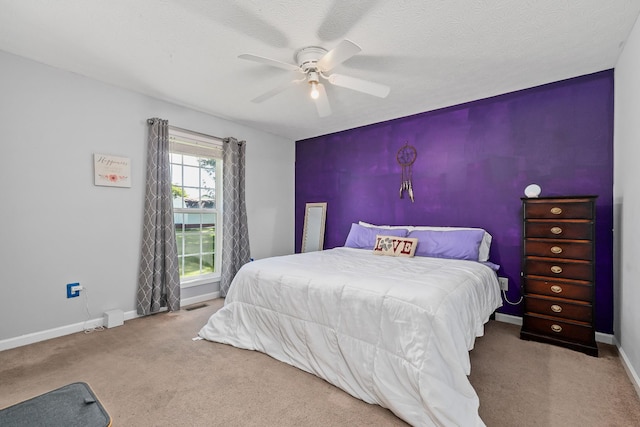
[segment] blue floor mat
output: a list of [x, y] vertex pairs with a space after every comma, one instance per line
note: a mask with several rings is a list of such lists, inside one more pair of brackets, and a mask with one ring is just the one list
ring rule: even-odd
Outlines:
[[82, 382], [77, 382], [62, 387], [33, 398], [0, 410], [0, 427], [38, 427], [42, 426], [53, 427], [107, 427], [111, 425], [111, 418], [88, 385]]

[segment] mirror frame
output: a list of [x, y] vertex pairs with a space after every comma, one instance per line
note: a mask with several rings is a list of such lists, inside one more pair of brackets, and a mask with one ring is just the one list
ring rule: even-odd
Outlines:
[[[325, 229], [327, 202], [322, 202], [320, 203], [306, 203], [305, 207], [305, 211], [303, 231], [301, 249], [301, 253], [323, 250]], [[319, 223], [316, 225], [310, 223], [311, 216], [310, 215], [310, 210], [320, 208], [320, 214]], [[311, 229], [315, 230], [317, 227], [319, 236], [309, 236], [308, 233]], [[317, 241], [317, 246], [314, 245]]]

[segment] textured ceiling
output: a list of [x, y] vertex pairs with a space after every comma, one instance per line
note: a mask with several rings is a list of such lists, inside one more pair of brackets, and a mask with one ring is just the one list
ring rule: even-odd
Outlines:
[[[330, 133], [603, 70], [613, 68], [640, 11], [640, 0], [407, 0], [403, 1], [363, 0], [359, 1], [331, 0], [239, 0], [233, 1], [169, 0], [0, 0], [0, 50], [18, 55], [295, 140]], [[334, 114], [320, 119], [306, 85], [299, 85], [258, 105], [249, 100], [299, 75], [293, 72], [238, 59], [239, 54], [250, 53], [292, 63], [295, 50], [312, 44], [330, 50], [345, 38], [361, 46], [362, 52], [335, 68], [334, 72], [390, 85], [391, 95], [383, 99], [327, 84], [327, 93]]]

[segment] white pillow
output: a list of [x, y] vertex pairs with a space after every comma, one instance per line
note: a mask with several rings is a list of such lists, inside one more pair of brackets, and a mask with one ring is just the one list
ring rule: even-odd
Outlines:
[[399, 226], [379, 225], [375, 225], [361, 221], [358, 224], [367, 227], [371, 227], [393, 229], [406, 229], [410, 232], [416, 230], [452, 231], [459, 230], [484, 230], [484, 235], [479, 250], [479, 262], [486, 262], [489, 258], [490, 248], [492, 241], [492, 237], [485, 229], [470, 227], [450, 227], [428, 226]]
[[366, 227], [370, 227], [388, 229], [406, 229], [409, 231], [415, 227], [409, 226], [400, 226], [380, 225], [376, 225], [368, 223], [363, 221], [359, 221], [359, 225]]

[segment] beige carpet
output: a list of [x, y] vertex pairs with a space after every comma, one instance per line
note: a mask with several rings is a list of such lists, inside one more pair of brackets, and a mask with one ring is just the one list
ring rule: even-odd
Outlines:
[[[261, 354], [205, 341], [191, 341], [210, 315], [223, 303], [216, 299], [201, 309], [163, 314], [129, 321], [123, 326], [89, 334], [80, 333], [6, 351], [0, 353], [0, 409], [72, 382], [83, 381], [90, 385], [111, 416], [115, 427], [126, 426], [399, 426], [407, 425], [385, 409], [359, 401], [316, 377]], [[476, 341], [476, 347], [472, 352], [472, 382], [481, 399], [480, 415], [488, 426], [640, 426], [640, 401], [622, 367], [614, 347], [600, 345], [602, 357], [594, 358], [552, 346], [519, 340], [519, 327], [492, 321], [487, 326], [486, 335]]]

